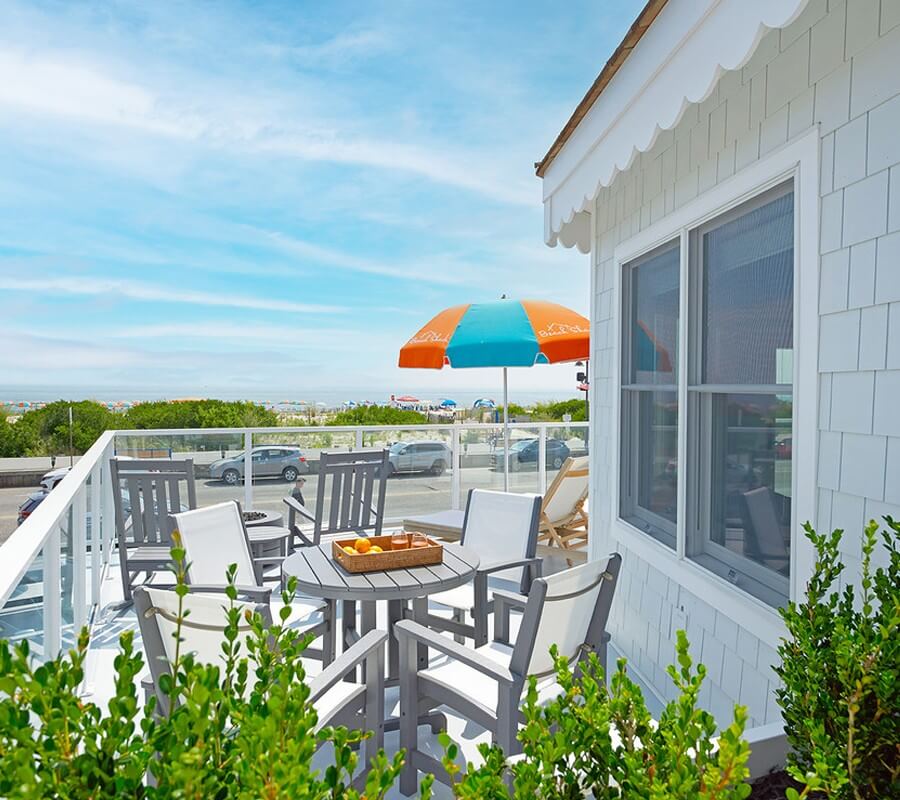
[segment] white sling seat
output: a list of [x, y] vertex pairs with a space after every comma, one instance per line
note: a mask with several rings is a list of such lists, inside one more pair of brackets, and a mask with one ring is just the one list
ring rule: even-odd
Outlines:
[[[520, 706], [528, 675], [538, 676], [540, 701], [548, 701], [557, 695], [551, 648], [554, 643], [574, 668], [586, 652], [596, 652], [605, 668], [608, 635], [605, 631], [622, 558], [613, 553], [606, 563], [590, 562], [533, 582], [528, 598], [500, 591], [495, 592], [495, 641], [472, 650], [411, 620], [400, 621], [394, 629], [400, 642], [400, 666], [401, 746], [409, 754], [401, 776], [400, 792], [408, 796], [415, 792], [417, 769], [446, 777], [439, 762], [418, 749], [417, 723], [420, 716], [444, 704], [490, 732], [493, 740], [509, 756], [518, 752], [517, 730], [520, 719]], [[508, 637], [510, 612], [515, 607], [524, 611], [514, 645], [503, 640]], [[423, 646], [441, 653], [433, 662], [419, 658]]]
[[[372, 630], [311, 679], [307, 678], [310, 689], [310, 699], [318, 713], [317, 730], [331, 724], [373, 731], [373, 737], [366, 742], [366, 763], [383, 745], [384, 693], [383, 681], [385, 632]], [[168, 713], [169, 696], [157, 689], [161, 675], [170, 672], [175, 655], [179, 600], [175, 591], [144, 586], [135, 590], [134, 597], [139, 625], [151, 675], [151, 684], [145, 688], [156, 694], [159, 713]], [[225, 657], [221, 650], [226, 624], [227, 597], [189, 593], [184, 597], [182, 611], [188, 611], [181, 624], [181, 653], [191, 653], [197, 662], [224, 667]], [[260, 613], [266, 627], [272, 624], [268, 603], [236, 602], [238, 610]], [[242, 618], [236, 642], [239, 646], [239, 658], [248, 656], [247, 641], [251, 634], [250, 626]], [[366, 684], [349, 683], [345, 680], [362, 663], [366, 663]], [[301, 659], [308, 676], [317, 670], [317, 665], [307, 659]], [[252, 673], [247, 690], [252, 691]]]
[[[429, 614], [427, 624], [434, 629], [452, 632], [460, 642], [466, 637], [473, 639], [477, 648], [488, 642], [488, 616], [492, 609], [492, 595], [499, 589], [527, 594], [532, 580], [540, 573], [540, 559], [535, 557], [541, 497], [533, 494], [521, 494], [475, 489], [469, 492], [460, 543], [478, 554], [480, 563], [472, 582], [448, 591], [434, 594], [429, 598], [431, 602], [452, 609], [453, 620]], [[471, 626], [464, 621], [467, 613], [474, 619]]]
[[[242, 597], [259, 602], [270, 603], [272, 588], [262, 586], [262, 571], [253, 559], [240, 505], [234, 500], [172, 515], [172, 525], [179, 531], [187, 562], [187, 581], [194, 592], [223, 592], [226, 580], [226, 571], [231, 564], [237, 564], [235, 583]], [[319, 657], [326, 665], [335, 658], [334, 625], [335, 611], [333, 602], [299, 595], [292, 603], [288, 624], [322, 636], [322, 648], [309, 648], [309, 654]]]

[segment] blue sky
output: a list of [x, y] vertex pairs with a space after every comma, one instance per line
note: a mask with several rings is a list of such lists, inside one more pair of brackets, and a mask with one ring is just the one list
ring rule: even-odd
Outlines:
[[[413, 388], [445, 394], [495, 385], [497, 377], [480, 370], [407, 371], [396, 368], [397, 348], [445, 305], [509, 296], [552, 299], [588, 313], [588, 257], [543, 245], [540, 183], [532, 170], [635, 16], [643, 2], [580, 0], [566, 4], [506, 2], [55, 3], [2, 1], [0, 17], [0, 395], [17, 395], [16, 387], [37, 385], [99, 395], [141, 390], [166, 394], [307, 394], [344, 387], [371, 392], [374, 399]], [[511, 387], [571, 394], [573, 369], [568, 366], [516, 371]]]

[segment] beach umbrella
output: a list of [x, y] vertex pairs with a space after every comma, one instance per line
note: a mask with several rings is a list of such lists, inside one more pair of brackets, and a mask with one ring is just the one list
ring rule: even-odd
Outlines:
[[439, 313], [417, 332], [400, 350], [399, 367], [440, 369], [446, 366], [457, 368], [498, 367], [503, 369], [504, 475], [504, 488], [508, 490], [509, 449], [508, 402], [508, 368], [582, 360], [589, 358], [589, 321], [577, 312], [555, 303], [533, 300], [503, 300], [454, 306]]
[[474, 409], [484, 408], [491, 409], [495, 408], [495, 402], [491, 399], [484, 398], [480, 398], [475, 400], [473, 404]]
[[456, 400], [448, 399], [442, 399], [439, 404], [440, 407], [447, 408], [453, 408], [457, 406]]

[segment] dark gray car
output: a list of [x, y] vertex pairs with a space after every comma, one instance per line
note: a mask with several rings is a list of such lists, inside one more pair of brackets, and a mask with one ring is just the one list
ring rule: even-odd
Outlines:
[[[291, 483], [301, 474], [309, 473], [309, 465], [300, 448], [284, 446], [259, 446], [252, 449], [252, 474], [254, 479], [262, 477], [279, 477]], [[244, 478], [244, 453], [233, 457], [217, 460], [209, 466], [209, 476], [214, 479], [220, 479], [231, 485], [237, 484]]]
[[432, 441], [430, 442], [397, 442], [390, 447], [389, 458], [389, 475], [397, 473], [426, 472], [436, 475], [441, 475], [450, 466], [452, 461], [450, 448], [443, 442]]

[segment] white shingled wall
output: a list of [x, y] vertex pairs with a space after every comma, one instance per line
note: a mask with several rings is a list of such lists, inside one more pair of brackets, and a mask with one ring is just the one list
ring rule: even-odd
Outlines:
[[[594, 215], [592, 324], [594, 328], [592, 420], [595, 428], [592, 452], [603, 455], [593, 461], [592, 510], [595, 519], [609, 519], [617, 426], [613, 414], [613, 372], [618, 358], [608, 343], [618, 315], [612, 296], [614, 247], [816, 123], [821, 134], [819, 457], [817, 527], [847, 529], [844, 545], [849, 581], [858, 569], [863, 521], [889, 513], [900, 518], [900, 0], [811, 0], [799, 19], [785, 30], [769, 32], [743, 70], [726, 73], [707, 101], [690, 107], [675, 130], [663, 133], [651, 152], [643, 154], [597, 198]], [[664, 698], [672, 693], [664, 669], [674, 654], [674, 630], [686, 624], [694, 651], [710, 669], [702, 701], [722, 722], [728, 719], [732, 702], [748, 704], [752, 725], [776, 721], [773, 642], [764, 643], [628, 549], [628, 541], [612, 542], [624, 555], [623, 573], [610, 626], [616, 646]]]

